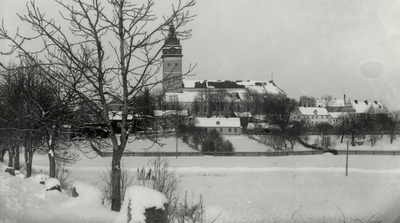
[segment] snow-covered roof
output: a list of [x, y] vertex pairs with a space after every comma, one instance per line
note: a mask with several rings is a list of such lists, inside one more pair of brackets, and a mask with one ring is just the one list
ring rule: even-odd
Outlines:
[[351, 102], [353, 107], [354, 108], [356, 113], [368, 113], [369, 109], [382, 109], [383, 107], [383, 106], [380, 102], [374, 101], [375, 102], [369, 101], [361, 101], [355, 100]]
[[[109, 114], [109, 119], [113, 121], [114, 119], [114, 121], [118, 121], [122, 120], [122, 111], [110, 111]], [[128, 114], [128, 120], [130, 120], [134, 117], [133, 116]]]
[[245, 88], [258, 93], [282, 94], [285, 94], [285, 92], [275, 85], [274, 81], [261, 81], [249, 80], [245, 81], [241, 80], [234, 81], [228, 80], [188, 80], [184, 79], [183, 84], [184, 88], [194, 88], [203, 89], [207, 88], [212, 89], [240, 89]]
[[215, 117], [207, 118], [199, 117], [197, 118], [196, 118], [198, 122], [196, 125], [196, 126], [201, 127], [241, 127], [240, 122], [240, 118], [235, 118]]
[[329, 115], [333, 118], [337, 118], [344, 117], [348, 116], [348, 113], [344, 112], [329, 112]]
[[329, 114], [326, 108], [314, 107], [298, 107], [299, 110], [302, 115], [329, 115]]
[[[172, 102], [177, 100], [178, 102], [183, 103], [193, 102], [196, 97], [199, 93], [201, 91], [185, 90], [184, 91], [180, 93], [176, 92], [171, 92], [165, 93], [165, 98], [167, 102]], [[247, 90], [245, 89], [228, 89], [226, 93], [226, 99], [229, 101], [239, 102], [246, 98], [247, 94]]]
[[252, 116], [250, 112], [234, 112], [234, 115], [237, 117], [252, 117]]
[[154, 116], [157, 117], [174, 116], [188, 116], [188, 111], [186, 110], [154, 110]]
[[247, 128], [248, 129], [250, 130], [255, 129], [268, 129], [270, 125], [270, 123], [248, 123]]
[[172, 93], [167, 93], [165, 94], [165, 98], [167, 102], [174, 101], [176, 98], [180, 103], [187, 102], [193, 102], [195, 97], [197, 96], [198, 92], [185, 91], [182, 93], [176, 93], [170, 92]]
[[[331, 107], [344, 107], [345, 105], [345, 100], [343, 99], [333, 99], [329, 101], [328, 102], [328, 106]], [[319, 107], [325, 107], [326, 105], [326, 100], [322, 99], [317, 99], [316, 104]]]

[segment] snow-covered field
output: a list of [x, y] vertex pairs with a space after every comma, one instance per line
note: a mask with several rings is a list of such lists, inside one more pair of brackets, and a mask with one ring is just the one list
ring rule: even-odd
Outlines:
[[[322, 155], [275, 157], [188, 157], [170, 158], [170, 162], [181, 182], [182, 192], [187, 191], [190, 199], [197, 201], [202, 194], [207, 218], [210, 222], [218, 216], [216, 222], [369, 222], [376, 219], [385, 222], [400, 222], [400, 156], [371, 156], [367, 155], [349, 156], [349, 175], [345, 176], [346, 157], [342, 155], [336, 156], [329, 154]], [[41, 185], [1, 173], [0, 178], [0, 222], [32, 222], [32, 218], [38, 222], [112, 222], [117, 213], [100, 208], [87, 207], [82, 204], [71, 207], [67, 201], [61, 202], [55, 198], [47, 199]], [[93, 157], [89, 158], [84, 157], [70, 168], [74, 179], [97, 185], [100, 180], [100, 175], [111, 162], [111, 157]], [[237, 151], [266, 151], [267, 147], [253, 141], [247, 140], [245, 136], [233, 137], [226, 138], [232, 141]], [[123, 157], [124, 166], [135, 173], [137, 168], [146, 166], [150, 157]], [[372, 149], [400, 150], [400, 142], [396, 141], [392, 146], [387, 139], [383, 139]], [[47, 156], [35, 156], [34, 164], [36, 171], [47, 169]], [[165, 144], [161, 149], [154, 146], [149, 150], [175, 151], [176, 147], [174, 138], [164, 140]], [[143, 140], [127, 146], [130, 151], [141, 151], [147, 144]], [[179, 151], [192, 150], [184, 144], [179, 142]], [[370, 144], [349, 148], [351, 149], [370, 149]], [[337, 149], [346, 149], [346, 144], [336, 144]], [[295, 150], [302, 150], [298, 146]]]

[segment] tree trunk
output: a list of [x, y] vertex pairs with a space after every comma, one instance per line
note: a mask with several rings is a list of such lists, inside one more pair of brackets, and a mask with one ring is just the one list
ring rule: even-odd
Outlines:
[[0, 162], [4, 162], [4, 156], [7, 151], [4, 147], [1, 147], [0, 154]]
[[111, 195], [112, 203], [111, 210], [116, 211], [120, 211], [121, 205], [121, 189], [120, 191], [121, 185], [121, 172], [120, 163], [121, 159], [120, 159], [118, 154], [114, 154], [118, 152], [114, 150], [113, 161], [112, 159], [111, 186]]
[[14, 167], [13, 162], [14, 154], [13, 147], [11, 146], [8, 147], [9, 158], [8, 167]]
[[19, 146], [15, 146], [15, 150], [14, 161], [14, 169], [16, 170], [20, 170], [20, 164], [19, 160], [20, 156], [20, 151]]
[[55, 168], [56, 168], [55, 161], [54, 150], [53, 145], [50, 145], [49, 153], [48, 154], [50, 167], [49, 168], [49, 175], [51, 178], [55, 178], [56, 177], [55, 174], [56, 173]]
[[25, 158], [26, 170], [27, 171], [26, 176], [28, 178], [32, 176], [32, 169], [33, 151], [32, 146], [30, 142], [30, 139], [28, 139], [25, 143], [25, 149], [24, 154]]
[[341, 137], [341, 143], [343, 143], [344, 136], [344, 132], [342, 132]]

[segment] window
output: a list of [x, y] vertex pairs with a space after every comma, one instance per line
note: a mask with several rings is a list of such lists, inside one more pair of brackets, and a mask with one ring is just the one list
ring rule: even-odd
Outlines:
[[237, 128], [234, 128], [234, 132], [237, 133]]
[[171, 63], [167, 63], [167, 66], [171, 66]]
[[221, 132], [223, 132], [223, 128], [221, 126], [220, 131]]
[[227, 130], [230, 132], [232, 132], [232, 129], [230, 128]]
[[180, 64], [176, 63], [175, 62], [175, 66], [178, 66]]

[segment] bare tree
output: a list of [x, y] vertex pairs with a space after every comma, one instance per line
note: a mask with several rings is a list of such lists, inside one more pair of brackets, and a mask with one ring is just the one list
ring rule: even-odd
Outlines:
[[388, 129], [390, 137], [390, 143], [394, 143], [393, 142], [400, 134], [400, 111], [394, 111], [389, 113]]
[[351, 120], [349, 115], [346, 114], [348, 113], [344, 113], [338, 117], [337, 121], [334, 126], [334, 129], [337, 136], [340, 137], [340, 143], [343, 143], [343, 140], [347, 132], [351, 125], [350, 126], [350, 122]]
[[321, 123], [318, 123], [315, 127], [317, 131], [319, 137], [321, 137], [321, 138], [320, 142], [318, 137], [317, 140], [316, 144], [319, 146], [323, 146], [321, 147], [327, 149], [332, 146], [331, 136], [330, 138], [330, 136], [333, 130], [333, 126], [328, 123], [324, 122]]
[[295, 99], [285, 98], [273, 97], [269, 97], [271, 98], [266, 98], [264, 101], [264, 111], [266, 115], [270, 120], [272, 123], [278, 125], [281, 131], [281, 132], [285, 132], [287, 129], [290, 123], [290, 118], [297, 108], [298, 103]]
[[299, 106], [308, 107], [316, 107], [317, 105], [316, 98], [315, 98], [311, 96], [306, 96], [302, 95], [304, 96], [300, 96], [299, 102]]
[[324, 96], [323, 94], [319, 100], [320, 104], [324, 107], [328, 109], [331, 103], [331, 102], [333, 99], [332, 95], [324, 94]]
[[196, 94], [194, 101], [195, 111], [196, 115], [204, 116], [205, 115], [210, 116], [212, 115], [212, 111], [210, 107], [211, 102], [211, 98], [210, 93], [211, 95], [211, 90], [207, 89], [204, 89]]
[[[53, 18], [49, 18], [31, 1], [27, 8], [27, 15], [19, 15], [21, 20], [31, 25], [37, 36], [33, 37], [24, 37], [22, 33], [18, 33], [13, 37], [3, 26], [0, 30], [0, 38], [10, 41], [12, 51], [4, 53], [10, 54], [17, 52], [22, 57], [28, 58], [33, 61], [46, 73], [46, 77], [66, 89], [73, 90], [102, 121], [108, 129], [112, 144], [113, 154], [111, 171], [112, 175], [112, 210], [118, 211], [121, 206], [120, 182], [121, 174], [121, 158], [127, 143], [133, 125], [129, 125], [129, 99], [140, 93], [143, 87], [156, 85], [164, 81], [155, 77], [161, 66], [161, 54], [165, 37], [161, 34], [173, 23], [178, 31], [194, 17], [189, 14], [188, 9], [195, 5], [195, 0], [190, 0], [185, 3], [179, 2], [171, 7], [172, 13], [159, 19], [153, 13], [155, 2], [151, 0], [147, 0], [142, 4], [136, 4], [126, 0], [110, 0], [106, 1], [92, 0], [75, 0], [69, 1], [70, 5], [60, 0], [55, 0], [61, 8], [62, 23], [68, 22], [70, 26], [64, 27]], [[107, 105], [111, 98], [119, 98], [122, 103], [121, 110], [121, 133], [118, 137], [113, 130]], [[40, 40], [43, 47], [35, 52], [29, 51], [25, 44]], [[181, 38], [190, 38], [190, 30], [177, 32]], [[40, 62], [36, 57], [41, 58]]]

